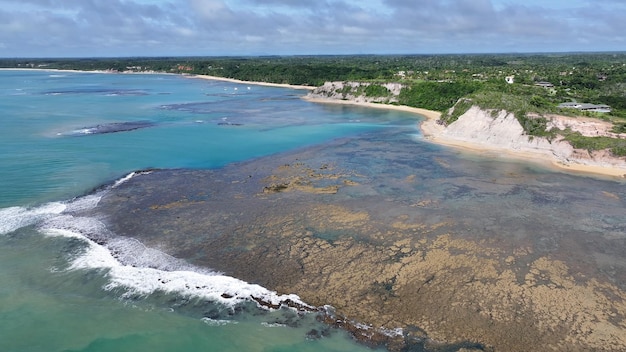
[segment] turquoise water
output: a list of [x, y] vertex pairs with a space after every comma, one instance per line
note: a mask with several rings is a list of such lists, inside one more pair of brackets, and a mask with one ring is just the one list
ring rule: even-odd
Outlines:
[[[383, 128], [401, 128], [415, 134], [415, 118], [405, 113], [313, 104], [301, 100], [302, 91], [203, 80], [171, 75], [128, 75], [40, 71], [0, 71], [0, 283], [0, 351], [368, 351], [341, 331], [329, 330], [309, 314], [300, 315], [288, 309], [266, 311], [251, 303], [240, 302], [234, 305], [213, 295], [225, 286], [279, 300], [271, 291], [186, 264], [173, 258], [142, 248], [147, 263], [164, 263], [165, 270], [126, 266], [97, 244], [88, 240], [68, 225], [71, 209], [95, 206], [97, 196], [79, 197], [102, 184], [114, 181], [135, 170], [151, 168], [217, 168], [233, 162], [246, 160]], [[140, 121], [145, 128], [102, 134], [88, 133], [88, 128], [99, 128]], [[183, 289], [191, 282], [204, 282], [193, 292]], [[87, 225], [94, 231], [104, 231], [96, 221]], [[154, 277], [171, 285], [155, 286]]]
[[[304, 91], [203, 80], [174, 75], [133, 75], [40, 71], [0, 71], [0, 305], [0, 351], [369, 351], [343, 332], [318, 323], [314, 314], [304, 314], [289, 309], [265, 310], [249, 300], [250, 295], [271, 303], [299, 300], [295, 295], [279, 294], [268, 289], [189, 264], [129, 238], [111, 237], [106, 226], [93, 214], [103, 194], [138, 171], [153, 168], [217, 169], [228, 164], [266, 157], [279, 162], [283, 151], [292, 151], [320, 164], [337, 162], [341, 168], [369, 176], [361, 189], [364, 194], [348, 189], [335, 195], [353, 200], [388, 222], [406, 213], [405, 204], [417, 223], [450, 223], [442, 230], [473, 241], [490, 240], [505, 249], [533, 248], [530, 260], [545, 255], [568, 263], [573, 270], [626, 290], [626, 224], [622, 218], [626, 208], [626, 190], [623, 179], [599, 178], [560, 173], [521, 162], [487, 159], [424, 143], [417, 129], [415, 116], [401, 112], [336, 105], [314, 104], [300, 99]], [[433, 206], [414, 206], [420, 200], [432, 201]], [[106, 248], [96, 240], [107, 238]]]
[[[3, 71], [0, 83], [0, 99], [2, 138], [0, 145], [0, 159], [2, 177], [0, 206], [56, 200], [82, 194], [85, 190], [134, 170], [146, 168], [215, 168], [233, 162], [266, 155], [376, 128], [385, 123], [393, 123], [401, 114], [391, 112], [381, 113], [325, 107], [303, 102], [298, 98], [303, 92], [285, 89], [250, 86], [165, 75], [124, 75], [81, 73], [48, 73], [25, 71]], [[153, 127], [123, 133], [77, 136], [70, 138], [73, 132], [96, 125], [130, 121], [148, 121], [154, 123]]]

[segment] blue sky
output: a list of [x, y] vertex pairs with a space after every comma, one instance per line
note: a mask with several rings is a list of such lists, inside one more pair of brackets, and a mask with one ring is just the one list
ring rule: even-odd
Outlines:
[[0, 0], [0, 57], [69, 57], [265, 55], [354, 54], [510, 53], [514, 52], [613, 51], [626, 51], [626, 0], [151, 0]]

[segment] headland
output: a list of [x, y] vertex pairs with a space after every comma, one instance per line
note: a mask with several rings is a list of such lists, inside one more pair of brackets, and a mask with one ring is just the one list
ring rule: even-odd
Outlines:
[[[613, 156], [609, 151], [598, 151], [594, 152], [575, 148], [562, 138], [550, 139], [544, 137], [528, 136], [512, 113], [481, 108], [477, 106], [471, 108], [450, 125], [442, 123], [440, 112], [396, 104], [396, 100], [388, 99], [382, 101], [376, 98], [368, 98], [362, 95], [341, 94], [336, 92], [347, 85], [359, 85], [359, 82], [328, 82], [324, 86], [317, 88], [303, 98], [309, 101], [318, 103], [341, 104], [349, 104], [372, 108], [391, 109], [418, 114], [426, 118], [419, 124], [425, 140], [438, 144], [489, 157], [517, 159], [539, 164], [572, 173], [589, 174], [622, 178], [626, 177], [626, 157]], [[548, 116], [550, 127], [565, 128], [591, 136], [607, 136], [626, 139], [626, 133], [618, 134], [610, 132], [611, 124], [597, 119], [565, 116], [552, 114]]]

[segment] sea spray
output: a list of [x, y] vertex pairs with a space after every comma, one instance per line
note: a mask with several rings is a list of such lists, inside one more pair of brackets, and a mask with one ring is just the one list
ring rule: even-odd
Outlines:
[[[303, 302], [294, 294], [281, 295], [257, 285], [252, 284], [205, 269], [194, 266], [155, 249], [146, 247], [136, 239], [119, 237], [109, 231], [102, 222], [94, 218], [73, 216], [64, 212], [53, 217], [49, 217], [40, 223], [39, 230], [44, 234], [50, 236], [61, 236], [80, 239], [86, 244], [84, 250], [72, 260], [69, 270], [90, 269], [107, 269], [110, 282], [103, 288], [107, 290], [122, 289], [126, 290], [125, 296], [134, 295], [147, 296], [155, 292], [176, 293], [184, 296], [201, 298], [229, 306], [233, 306], [240, 302], [252, 300], [264, 307], [279, 307], [284, 303], [314, 309]], [[66, 207], [72, 210], [93, 206], [97, 203], [94, 198], [88, 199], [79, 198]]]
[[20, 228], [34, 224], [42, 220], [61, 213], [66, 209], [66, 205], [59, 202], [55, 202], [32, 208], [20, 207], [12, 207], [0, 209], [0, 236], [14, 231]]

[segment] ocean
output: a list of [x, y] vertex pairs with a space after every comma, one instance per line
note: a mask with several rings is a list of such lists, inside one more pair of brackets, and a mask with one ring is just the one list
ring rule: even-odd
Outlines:
[[[0, 84], [0, 351], [372, 351], [344, 331], [319, 322], [319, 315], [287, 308], [267, 309], [256, 302], [310, 304], [297, 293], [317, 298], [322, 303], [343, 302], [342, 309], [356, 315], [391, 322], [389, 333], [418, 334], [434, 330], [454, 344], [412, 345], [410, 351], [454, 351], [495, 345], [504, 350], [619, 350], [623, 335], [626, 280], [626, 190], [623, 179], [567, 173], [531, 163], [463, 152], [427, 143], [418, 129], [419, 116], [399, 111], [307, 102], [301, 98], [307, 91], [200, 79], [180, 75], [1, 70]], [[296, 183], [278, 184], [277, 190], [294, 184], [301, 192], [263, 194], [261, 184], [270, 178], [291, 180], [291, 171], [301, 178]], [[277, 287], [298, 287], [301, 291], [279, 293], [254, 282], [268, 282]], [[305, 193], [336, 186], [337, 194]], [[393, 330], [405, 321], [411, 329]], [[297, 270], [280, 266], [291, 262]]]
[[[300, 100], [305, 91], [206, 80], [166, 74], [132, 75], [76, 72], [5, 70], [0, 72], [0, 134], [0, 351], [369, 351], [342, 331], [330, 330], [316, 320], [314, 314], [299, 314], [287, 308], [269, 312], [244, 299], [235, 305], [214, 294], [225, 289], [245, 296], [251, 292], [274, 300], [276, 292], [213, 272], [210, 268], [197, 268], [154, 250], [141, 267], [125, 264], [103, 247], [68, 228], [78, 222], [95, 231], [106, 231], [94, 220], [72, 218], [68, 211], [92, 207], [98, 202], [98, 193], [91, 192], [101, 185], [123, 179], [133, 171], [154, 168], [214, 169], [232, 163], [317, 144], [337, 138], [385, 128], [399, 127], [415, 130], [413, 117], [403, 113], [319, 105]], [[168, 274], [171, 285], [159, 287], [154, 280]], [[203, 284], [204, 290], [189, 290], [189, 286]], [[154, 269], [167, 262], [167, 270]]]

